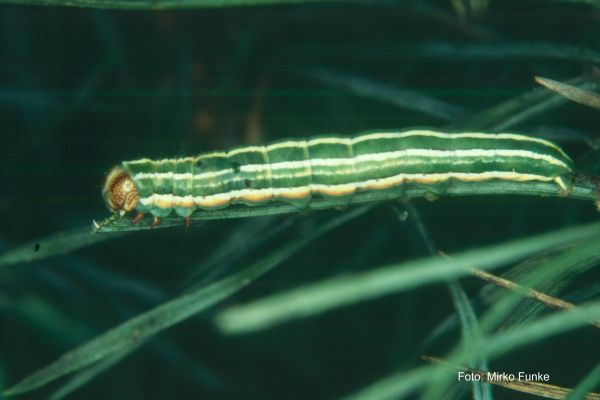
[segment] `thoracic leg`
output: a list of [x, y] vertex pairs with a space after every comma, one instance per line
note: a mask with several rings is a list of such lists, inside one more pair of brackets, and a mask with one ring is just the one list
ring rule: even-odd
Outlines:
[[143, 219], [144, 215], [143, 213], [139, 212], [138, 212], [132, 220], [132, 224], [136, 224], [140, 222]]

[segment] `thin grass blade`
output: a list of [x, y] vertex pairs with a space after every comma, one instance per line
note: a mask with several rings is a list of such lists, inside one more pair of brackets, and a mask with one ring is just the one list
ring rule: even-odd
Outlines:
[[[527, 283], [528, 287], [504, 278], [493, 276], [483, 271], [475, 270], [474, 274], [480, 278], [521, 294], [536, 301], [536, 303], [529, 303], [521, 307], [512, 308], [509, 320], [504, 323], [508, 326], [518, 324], [533, 318], [545, 309], [542, 305], [553, 308], [566, 309], [576, 307], [573, 304], [547, 294], [557, 294], [579, 275], [598, 264], [600, 260], [600, 253], [595, 250], [600, 243], [593, 241], [566, 252], [556, 258], [562, 262], [560, 267], [553, 268], [558, 263], [551, 261], [540, 264], [536, 262], [537, 270], [522, 277]], [[503, 318], [499, 316], [494, 319], [498, 321]], [[532, 285], [539, 289], [531, 289]], [[597, 322], [595, 326], [600, 326]]]
[[[445, 196], [503, 195], [553, 196], [592, 201], [596, 200], [595, 192], [597, 183], [593, 179], [575, 181], [567, 194], [557, 190], [556, 183], [542, 182], [510, 182], [506, 181], [490, 182], [457, 182], [443, 191]], [[256, 217], [271, 215], [298, 214], [298, 208], [287, 204], [273, 203], [258, 207], [230, 207], [220, 210], [197, 210], [192, 216], [193, 221], [200, 221], [239, 218]], [[94, 233], [109, 233], [148, 230], [183, 225], [183, 218], [176, 216], [170, 216], [161, 219], [161, 224], [153, 228], [151, 216], [134, 225], [129, 218], [118, 218], [113, 216], [101, 221], [94, 221]], [[403, 199], [407, 200], [413, 198], [425, 197], [429, 198], [436, 193], [422, 185], [409, 185], [399, 189], [357, 193], [353, 198], [350, 206]], [[311, 210], [322, 210], [334, 208], [338, 205], [335, 200], [323, 198], [311, 200]]]
[[[531, 273], [519, 282], [522, 288], [531, 288], [539, 287], [541, 283], [551, 280], [553, 276], [559, 276], [563, 274], [564, 269], [576, 264], [589, 263], [589, 265], [595, 265], [598, 261], [600, 257], [599, 251], [600, 245], [599, 237], [595, 236], [588, 238], [577, 246], [559, 255], [538, 264], [536, 268], [533, 268]], [[527, 289], [523, 291], [517, 290], [507, 293], [500, 299], [494, 302], [492, 307], [481, 319], [481, 327], [484, 333], [488, 333], [496, 329], [503, 320], [512, 313], [516, 306], [528, 293]]]
[[335, 278], [264, 298], [241, 306], [231, 307], [220, 314], [217, 320], [218, 326], [226, 333], [243, 333], [267, 328], [291, 320], [316, 315], [332, 309], [420, 286], [467, 275], [475, 264], [482, 269], [491, 269], [522, 258], [570, 242], [600, 236], [600, 223], [561, 230], [532, 237], [463, 252], [450, 259], [428, 258], [380, 268], [367, 272], [350, 276]]
[[[469, 300], [461, 285], [456, 281], [451, 281], [448, 286], [452, 296], [453, 303], [459, 317], [461, 324], [463, 338], [466, 346], [478, 346], [483, 339], [477, 318]], [[472, 381], [473, 400], [489, 400], [493, 398], [491, 386], [483, 384], [481, 381]], [[486, 357], [482, 357], [471, 364], [484, 371], [489, 369], [488, 363]]]
[[35, 261], [58, 255], [63, 255], [71, 252], [109, 239], [117, 238], [121, 235], [110, 237], [107, 235], [93, 235], [88, 227], [82, 227], [67, 231], [59, 232], [50, 236], [32, 241], [8, 251], [0, 256], [0, 267], [20, 263]]
[[[466, 362], [475, 360], [483, 354], [491, 358], [552, 336], [578, 328], [600, 318], [600, 302], [595, 302], [573, 310], [558, 312], [538, 320], [498, 334], [489, 338], [475, 351], [463, 348], [454, 356], [448, 359], [449, 363], [456, 365]], [[354, 400], [365, 400], [398, 399], [403, 398], [411, 392], [426, 384], [428, 388], [434, 388], [427, 395], [437, 394], [441, 398], [447, 389], [448, 385], [441, 384], [455, 379], [455, 373], [441, 366], [429, 369], [421, 367], [412, 371], [393, 374], [380, 380], [348, 397]], [[405, 381], [405, 377], [419, 376], [424, 370], [426, 374], [424, 378]]]
[[[524, 380], [511, 380], [493, 379], [493, 377], [489, 377], [486, 371], [479, 370], [450, 365], [439, 359], [432, 357], [423, 357], [425, 360], [448, 367], [456, 371], [460, 371], [477, 376], [481, 382], [486, 382], [488, 386], [494, 385], [504, 387], [511, 390], [538, 396], [544, 398], [561, 400], [566, 398], [572, 391], [572, 389], [555, 385], [540, 382]], [[600, 399], [600, 394], [593, 393], [586, 396], [590, 400], [596, 400]]]
[[[560, 274], [563, 267], [582, 260], [597, 259], [600, 246], [600, 237], [596, 235], [581, 240], [570, 250], [554, 256], [545, 261], [539, 263], [523, 281], [523, 287], [538, 287], [538, 285], [556, 274]], [[480, 318], [480, 325], [484, 335], [488, 335], [495, 330], [504, 319], [512, 313], [516, 305], [527, 295], [527, 291], [516, 290], [512, 292], [507, 292], [498, 300], [494, 304], [490, 310]], [[473, 360], [487, 352], [487, 346], [485, 350], [480, 349], [491, 342], [489, 337], [481, 347], [469, 349], [463, 346], [453, 355], [447, 357], [448, 362], [456, 365], [463, 364], [468, 360]], [[440, 396], [455, 382], [454, 376], [441, 374], [434, 379], [438, 379], [435, 386], [430, 386], [425, 397], [433, 398]], [[531, 324], [521, 324], [507, 328], [512, 332], [518, 331], [519, 327], [526, 327]], [[574, 311], [580, 308], [571, 308], [562, 312]], [[594, 324], [593, 320], [588, 323]]]
[[[560, 45], [555, 43], [545, 42], [493, 43], [495, 44], [458, 44], [446, 42], [432, 42], [430, 43], [425, 43], [417, 50], [421, 56], [429, 58], [448, 59], [453, 61], [476, 60], [498, 60], [533, 58], [544, 58], [570, 61], [568, 62], [600, 63], [600, 52], [592, 48], [588, 48], [573, 46]], [[596, 0], [587, 0], [588, 3]]]
[[[567, 99], [560, 95], [545, 91], [533, 90], [522, 95], [493, 106], [474, 115], [463, 121], [460, 121], [456, 126], [463, 130], [475, 130], [488, 129], [494, 131], [499, 131], [509, 129], [541, 113], [546, 112], [559, 106], [566, 103]], [[596, 90], [600, 85], [595, 81], [591, 81], [586, 78], [580, 77], [567, 81], [572, 85], [583, 90]]]
[[420, 112], [443, 120], [450, 121], [462, 116], [466, 112], [462, 108], [412, 90], [392, 87], [388, 84], [381, 83], [356, 76], [342, 74], [322, 68], [315, 68], [304, 71], [300, 71], [303, 75], [307, 75], [326, 84], [346, 89], [355, 94], [393, 105], [405, 109]]
[[97, 363], [76, 373], [65, 383], [52, 394], [48, 399], [51, 400], [58, 400], [63, 399], [87, 384], [94, 379], [120, 362], [124, 358], [131, 354], [141, 346], [139, 345], [135, 345], [113, 356], [108, 357]]
[[246, 269], [209, 285], [180, 296], [162, 304], [155, 308], [130, 319], [62, 356], [54, 362], [32, 374], [6, 391], [4, 395], [13, 395], [30, 391], [55, 380], [67, 374], [80, 370], [109, 357], [115, 356], [141, 343], [150, 337], [208, 308], [238, 291], [265, 273], [269, 271], [327, 232], [364, 213], [369, 207], [364, 207], [352, 210], [335, 218], [311, 232], [292, 241]]
[[225, 7], [254, 6], [295, 3], [316, 3], [331, 2], [334, 0], [186, 0], [182, 1], [172, 0], [149, 1], [145, 0], [111, 0], [107, 1], [101, 0], [1, 0], [2, 3], [22, 4], [29, 5], [82, 7], [87, 8], [114, 9], [145, 10], [170, 9], [191, 8], [216, 8]]
[[553, 91], [558, 93], [567, 98], [581, 104], [600, 110], [600, 95], [590, 91], [582, 89], [572, 85], [541, 77], [536, 76], [534, 79], [538, 83]]
[[[538, 342], [546, 338], [572, 330], [589, 324], [600, 319], [600, 302], [593, 302], [570, 310], [560, 311], [549, 315], [530, 323], [524, 324], [512, 329], [509, 329], [487, 339], [486, 342], [480, 345], [478, 350], [490, 356], [495, 356], [509, 352], [531, 343]], [[471, 359], [474, 357], [474, 352], [465, 352], [464, 358]]]
[[[459, 317], [463, 339], [466, 346], [477, 345], [482, 340], [482, 336], [477, 319], [477, 317], [466, 294], [458, 280], [450, 280], [447, 285], [455, 308]], [[406, 207], [410, 214], [410, 218], [416, 226], [417, 230], [419, 234], [427, 244], [430, 255], [435, 256], [439, 254], [439, 251], [421, 218], [420, 214], [412, 203], [408, 203]], [[486, 400], [493, 399], [493, 394], [489, 385], [484, 385], [481, 381], [473, 380], [472, 384], [473, 400]], [[473, 368], [478, 368], [482, 370], [488, 370], [487, 359], [483, 358], [470, 366]]]
[[[589, 393], [596, 388], [600, 388], [600, 363], [598, 363], [579, 383], [572, 391], [566, 399], [567, 400], [575, 400], [590, 399]], [[598, 395], [597, 398], [600, 398]]]
[[407, 371], [403, 371], [393, 374], [343, 398], [345, 400], [394, 400], [403, 398], [410, 394], [429, 381], [430, 376], [435, 367], [426, 366]]

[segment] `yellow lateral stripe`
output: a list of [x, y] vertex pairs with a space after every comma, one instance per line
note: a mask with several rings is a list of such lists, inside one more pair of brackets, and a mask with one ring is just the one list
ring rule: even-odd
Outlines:
[[[332, 196], [342, 196], [352, 193], [357, 190], [381, 190], [390, 188], [403, 183], [413, 183], [430, 184], [442, 182], [451, 179], [468, 182], [476, 182], [497, 179], [522, 182], [527, 181], [554, 181], [561, 186], [556, 177], [550, 177], [533, 174], [523, 174], [515, 172], [501, 171], [489, 171], [481, 173], [459, 173], [455, 172], [426, 174], [398, 174], [388, 178], [372, 179], [356, 183], [332, 185], [321, 185], [313, 184], [301, 187], [288, 188], [244, 189], [205, 196], [177, 196], [170, 194], [156, 194], [140, 199], [141, 204], [145, 206], [153, 206], [161, 208], [184, 207], [190, 205], [192, 197], [195, 205], [201, 207], [216, 207], [229, 204], [233, 200], [241, 199], [253, 202], [262, 202], [274, 198], [303, 198], [309, 195], [320, 194]], [[304, 194], [298, 197], [300, 193]]]

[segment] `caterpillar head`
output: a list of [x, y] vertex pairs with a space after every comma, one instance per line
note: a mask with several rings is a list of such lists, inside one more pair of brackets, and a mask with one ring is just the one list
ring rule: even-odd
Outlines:
[[126, 171], [119, 166], [114, 166], [107, 175], [103, 186], [102, 193], [105, 204], [112, 212], [117, 212], [121, 215], [123, 215], [127, 212], [134, 210], [138, 204], [140, 197], [138, 190], [134, 182]]

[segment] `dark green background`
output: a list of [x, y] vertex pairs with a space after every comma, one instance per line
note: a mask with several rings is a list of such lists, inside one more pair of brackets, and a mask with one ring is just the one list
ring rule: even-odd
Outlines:
[[[92, 220], [108, 215], [100, 196], [102, 177], [111, 166], [125, 159], [178, 156], [243, 144], [326, 133], [354, 134], [365, 130], [460, 126], [461, 118], [445, 120], [426, 113], [408, 110], [381, 99], [357, 96], [348, 85], [348, 75], [438, 98], [463, 109], [465, 117], [534, 89], [533, 75], [563, 80], [591, 73], [600, 60], [600, 11], [591, 6], [547, 1], [492, 1], [484, 15], [458, 17], [448, 2], [408, 1], [316, 4], [172, 11], [115, 11], [0, 5], [0, 251], [66, 229], [90, 225]], [[426, 350], [420, 347], [437, 326], [454, 311], [445, 285], [432, 286], [351, 307], [256, 334], [230, 337], [220, 334], [211, 319], [223, 307], [321, 279], [427, 255], [427, 245], [410, 220], [401, 224], [391, 206], [384, 204], [330, 234], [226, 302], [166, 332], [71, 397], [84, 399], [253, 398], [257, 399], [328, 398], [348, 394], [396, 370], [421, 365], [421, 354], [442, 355], [458, 340], [458, 329]], [[304, 215], [204, 223], [194, 228], [147, 231], [113, 239], [72, 254], [0, 269], [0, 387], [7, 387], [86, 340], [180, 292], [190, 285], [190, 275], [206, 283], [246, 266], [293, 237], [305, 233], [339, 210]], [[448, 252], [492, 244], [598, 218], [591, 204], [574, 200], [508, 197], [486, 197], [414, 201], [434, 244]], [[590, 328], [542, 342], [493, 362], [498, 370], [549, 372], [555, 385], [574, 386], [600, 356], [598, 333]], [[551, 138], [561, 144], [583, 170], [594, 171], [597, 154], [589, 144], [598, 136], [600, 112], [571, 103], [521, 123], [510, 130]], [[224, 261], [209, 265], [213, 252], [237, 234], [248, 243], [248, 253], [231, 252]], [[250, 224], [263, 224], [265, 236], [290, 219], [289, 227], [261, 244], [241, 232]], [[313, 77], [318, 67], [347, 82], [334, 86]], [[591, 272], [569, 287], [565, 295], [598, 280], [598, 272]], [[463, 286], [474, 298], [483, 284], [468, 278]], [[499, 389], [496, 398], [524, 398]], [[43, 389], [24, 398], [44, 398], [50, 391]], [[543, 55], [542, 44], [555, 52]]]

